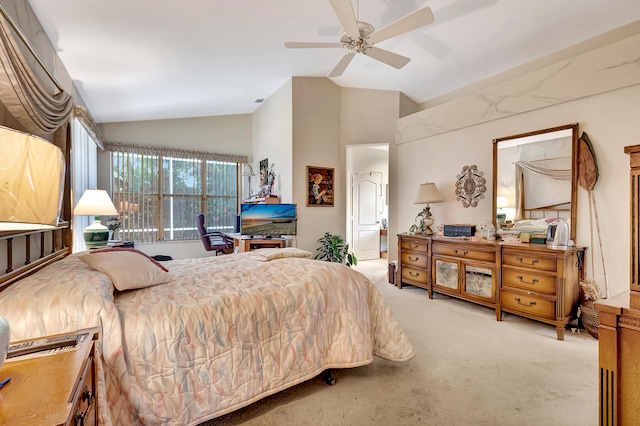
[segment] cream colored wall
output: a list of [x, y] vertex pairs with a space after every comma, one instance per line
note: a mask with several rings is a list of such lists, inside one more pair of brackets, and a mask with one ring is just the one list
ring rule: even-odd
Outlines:
[[[437, 224], [490, 222], [492, 211], [492, 140], [496, 138], [559, 125], [579, 122], [580, 132], [586, 131], [593, 143], [600, 171], [600, 178], [594, 190], [598, 211], [608, 285], [611, 295], [624, 290], [629, 286], [629, 158], [623, 151], [624, 146], [640, 143], [640, 122], [634, 116], [640, 102], [640, 85], [625, 88], [449, 132], [398, 145], [398, 198], [396, 206], [399, 219], [400, 232], [408, 230], [419, 210], [413, 203], [418, 184], [427, 180], [436, 182], [446, 199], [444, 203], [432, 204], [431, 209]], [[487, 179], [486, 199], [480, 201], [476, 208], [464, 208], [455, 196], [455, 178], [464, 165], [477, 165]], [[593, 274], [591, 255], [594, 249], [591, 243], [587, 193], [580, 187], [578, 197], [578, 218], [576, 244], [590, 248], [587, 254], [587, 278]], [[605, 285], [597, 236], [595, 234], [595, 276], [600, 284]]]
[[[292, 146], [293, 142], [292, 127], [292, 82], [290, 80], [263, 102], [253, 114], [252, 124], [253, 126], [252, 163], [255, 173], [259, 175], [259, 162], [268, 158], [269, 168], [273, 163], [276, 174], [275, 189], [276, 195], [280, 196], [283, 203], [291, 203], [293, 199], [292, 190], [293, 186], [292, 179]], [[257, 191], [259, 176], [252, 180], [253, 191]]]
[[[317, 241], [326, 232], [345, 234], [346, 201], [345, 190], [345, 154], [340, 137], [341, 108], [340, 103], [340, 88], [327, 78], [321, 77], [294, 77], [292, 81], [293, 109], [293, 200], [298, 206], [298, 226], [297, 247], [316, 253]], [[334, 185], [334, 207], [307, 206], [307, 166], [335, 168]]]

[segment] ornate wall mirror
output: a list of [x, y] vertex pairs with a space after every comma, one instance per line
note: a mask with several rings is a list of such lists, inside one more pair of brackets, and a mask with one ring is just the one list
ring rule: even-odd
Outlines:
[[578, 142], [578, 123], [566, 125], [495, 139], [493, 147], [493, 216], [496, 227], [526, 219], [560, 218], [567, 219], [570, 223], [570, 238], [575, 240], [577, 202]]

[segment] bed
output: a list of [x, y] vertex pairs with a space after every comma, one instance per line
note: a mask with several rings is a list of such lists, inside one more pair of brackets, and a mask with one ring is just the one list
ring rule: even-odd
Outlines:
[[366, 277], [345, 265], [314, 260], [308, 257], [310, 253], [295, 249], [263, 249], [252, 252], [194, 259], [174, 260], [158, 264], [141, 253], [119, 251], [116, 257], [95, 266], [97, 256], [106, 258], [108, 253], [77, 253], [54, 262], [0, 292], [0, 314], [10, 322], [12, 341], [97, 326], [101, 330], [96, 347], [98, 364], [98, 410], [100, 423], [107, 425], [146, 424], [195, 425], [238, 409], [269, 395], [315, 377], [328, 369], [357, 367], [371, 363], [374, 355], [388, 360], [405, 361], [413, 357], [414, 351], [404, 332], [375, 287]]

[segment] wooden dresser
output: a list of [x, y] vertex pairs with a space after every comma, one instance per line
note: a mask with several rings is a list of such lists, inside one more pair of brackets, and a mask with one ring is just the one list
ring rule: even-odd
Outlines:
[[551, 249], [539, 244], [514, 244], [495, 242], [478, 242], [454, 238], [398, 234], [398, 248], [399, 258], [397, 287], [402, 288], [403, 283], [417, 286], [427, 289], [430, 298], [437, 292], [493, 308], [496, 312], [497, 321], [502, 319], [502, 312], [507, 312], [556, 326], [558, 340], [563, 340], [565, 327], [575, 317], [579, 296], [579, 267], [582, 250], [573, 246], [565, 250]]
[[598, 311], [599, 327], [599, 425], [615, 426], [640, 425], [640, 210], [640, 145], [625, 147], [625, 153], [630, 154], [630, 199], [631, 203], [630, 216], [630, 286], [629, 290], [615, 296], [596, 302], [595, 306]]

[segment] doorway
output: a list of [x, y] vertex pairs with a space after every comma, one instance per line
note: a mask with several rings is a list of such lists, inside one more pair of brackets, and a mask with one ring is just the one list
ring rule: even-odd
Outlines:
[[347, 226], [347, 238], [358, 261], [377, 259], [386, 255], [386, 236], [381, 237], [381, 230], [388, 228], [388, 194], [389, 144], [372, 144], [370, 145], [353, 145], [347, 147], [347, 170], [349, 178], [349, 188]]

